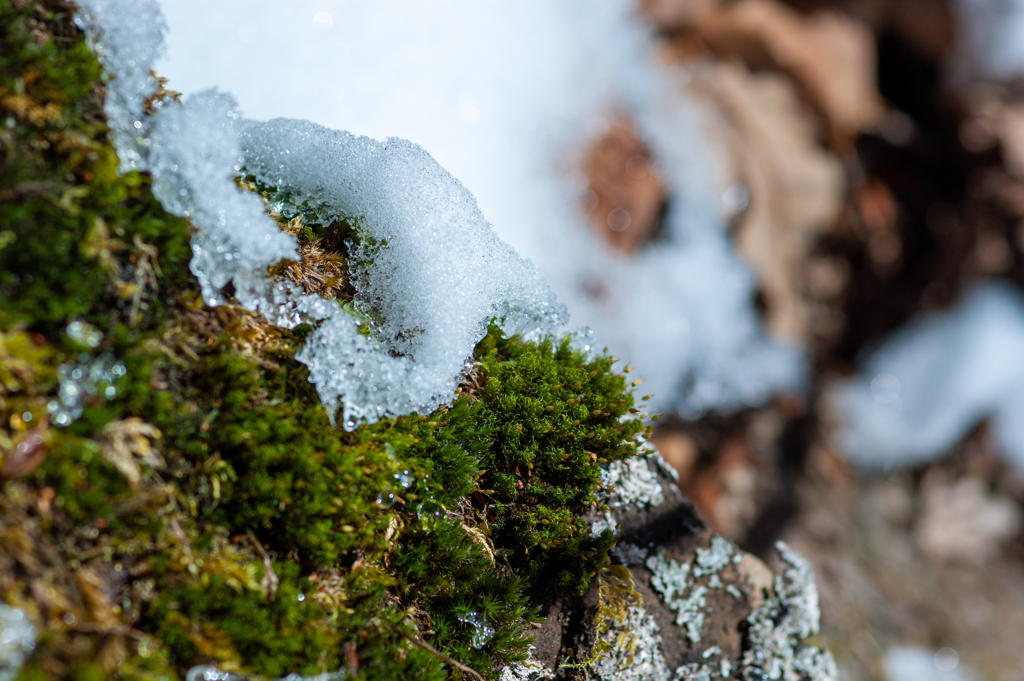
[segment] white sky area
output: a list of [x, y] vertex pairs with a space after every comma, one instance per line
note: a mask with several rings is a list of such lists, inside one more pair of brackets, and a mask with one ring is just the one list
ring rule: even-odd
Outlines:
[[[161, 0], [169, 27], [167, 56], [156, 67], [173, 88], [189, 94], [214, 86], [235, 95], [246, 117], [265, 120], [276, 117], [298, 118], [380, 139], [395, 135], [420, 144], [469, 189], [501, 238], [532, 260], [573, 315], [573, 325], [593, 327], [597, 343], [638, 368], [659, 412], [676, 406], [688, 416], [713, 407], [731, 408], [763, 400], [774, 389], [799, 389], [804, 367], [799, 351], [766, 341], [750, 302], [754, 284], [747, 268], [735, 256], [725, 228], [716, 161], [719, 157], [686, 90], [687, 72], [653, 66], [647, 29], [635, 16], [632, 0], [302, 0], [286, 3], [282, 0]], [[582, 151], [618, 110], [628, 112], [653, 150], [672, 196], [664, 241], [628, 259], [613, 253], [588, 229], [578, 202], [586, 183], [576, 170]]]

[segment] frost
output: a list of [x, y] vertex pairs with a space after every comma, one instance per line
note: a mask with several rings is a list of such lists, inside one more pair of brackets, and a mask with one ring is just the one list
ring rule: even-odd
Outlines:
[[[107, 113], [123, 169], [149, 170], [155, 195], [168, 212], [189, 218], [198, 231], [192, 238], [192, 269], [210, 306], [221, 303], [221, 290], [230, 282], [241, 305], [262, 313], [272, 323], [291, 328], [303, 322], [320, 325], [295, 357], [310, 368], [310, 378], [331, 418], [342, 405], [344, 427], [349, 430], [384, 417], [431, 411], [450, 399], [471, 353], [493, 318], [507, 331], [535, 334], [560, 330], [568, 316], [531, 264], [498, 239], [470, 193], [416, 144], [393, 138], [384, 143], [300, 121], [278, 119], [264, 124], [243, 124], [232, 97], [209, 89], [181, 102], [156, 102], [154, 114], [147, 116], [144, 103], [156, 90], [149, 72], [153, 57], [163, 51], [163, 21], [155, 0], [83, 0], [77, 20], [112, 79], [107, 88]], [[357, 242], [349, 243], [350, 271], [357, 293], [354, 305], [346, 308], [271, 281], [266, 268], [284, 259], [297, 259], [296, 239], [280, 231], [255, 194], [242, 191], [233, 180], [244, 164], [264, 182], [324, 215], [358, 221], [361, 230]], [[243, 160], [239, 135], [243, 135], [246, 154]]]
[[547, 679], [554, 678], [553, 672], [540, 662], [533, 657], [534, 645], [529, 645], [529, 656], [525, 661], [503, 668], [497, 681], [538, 681], [541, 679]]
[[97, 348], [102, 341], [103, 337], [102, 332], [86, 322], [78, 321], [72, 321], [66, 328], [66, 332], [69, 338], [75, 342], [90, 348]]
[[64, 363], [57, 368], [57, 376], [59, 385], [57, 398], [48, 402], [47, 408], [53, 423], [58, 426], [67, 426], [82, 415], [87, 401], [91, 399], [113, 399], [117, 394], [116, 381], [127, 373], [126, 366], [109, 352], [105, 352], [94, 358], [86, 353], [81, 354], [76, 361]]
[[0, 603], [0, 681], [13, 681], [19, 674], [22, 667], [35, 647], [37, 634], [35, 627], [30, 623], [22, 610], [5, 605]]
[[494, 628], [490, 626], [486, 617], [481, 615], [478, 612], [472, 611], [464, 615], [457, 618], [460, 622], [467, 625], [472, 629], [471, 644], [474, 648], [478, 649], [484, 646], [493, 636], [495, 632]]
[[863, 374], [840, 388], [837, 403], [845, 424], [841, 445], [844, 452], [855, 462], [870, 466], [909, 465], [937, 456], [952, 445], [980, 420], [991, 415], [994, 435], [1000, 447], [1019, 469], [1024, 470], [1024, 385], [1024, 297], [1006, 284], [990, 282], [976, 286], [950, 311], [919, 320], [895, 334], [868, 359]]
[[[222, 670], [210, 665], [198, 665], [189, 669], [186, 675], [186, 681], [245, 681], [251, 677], [248, 675]], [[345, 677], [344, 669], [339, 671], [306, 676], [295, 673], [291, 673], [271, 681], [339, 681]]]
[[568, 318], [536, 271], [496, 236], [467, 190], [417, 145], [394, 138], [382, 143], [304, 122], [281, 119], [249, 126], [242, 136], [246, 168], [258, 178], [328, 219], [358, 219], [361, 243], [350, 243], [350, 277], [357, 291], [354, 307], [372, 321], [369, 339], [363, 339], [354, 316], [335, 314], [307, 342], [296, 358], [307, 364], [322, 400], [331, 412], [343, 400], [345, 423], [432, 409], [450, 399], [475, 344], [485, 334], [488, 321], [496, 317], [508, 332], [526, 333], [559, 328]]
[[[650, 28], [639, 21], [636, 0], [563, 0], [497, 0], [480, 4], [456, 0], [338, 3], [332, 11], [335, 24], [347, 30], [310, 36], [308, 27], [277, 21], [278, 10], [271, 0], [246, 2], [246, 18], [274, 40], [240, 55], [236, 51], [239, 8], [197, 0], [163, 0], [171, 21], [171, 58], [161, 70], [178, 86], [197, 90], [215, 81], [237, 92], [247, 111], [260, 117], [296, 116], [381, 139], [396, 134], [419, 143], [466, 184], [505, 241], [534, 262], [572, 313], [574, 324], [591, 326], [614, 355], [630, 359], [646, 378], [654, 411], [681, 410], [685, 415], [758, 403], [777, 389], [801, 389], [805, 364], [799, 349], [767, 340], [752, 304], [757, 281], [732, 248], [728, 227], [731, 196], [716, 184], [717, 163], [726, 153], [709, 134], [701, 109], [686, 87], [694, 73], [659, 59]], [[587, 183], [577, 169], [585, 148], [604, 133], [616, 111], [630, 117], [649, 148], [670, 197], [661, 238], [628, 257], [612, 251], [589, 227], [579, 201]], [[302, 50], [276, 50], [281, 44], [302, 45]]]
[[86, 32], [93, 50], [112, 79], [115, 86], [106, 88], [104, 108], [120, 161], [120, 171], [144, 170], [148, 128], [144, 102], [156, 91], [156, 83], [150, 74], [155, 62], [164, 52], [163, 37], [167, 26], [156, 2], [110, 2], [103, 0], [83, 0], [77, 3], [83, 10], [75, 17], [75, 23]]
[[838, 671], [831, 655], [828, 651], [800, 644], [803, 639], [818, 633], [820, 617], [818, 594], [811, 568], [808, 562], [784, 543], [779, 541], [776, 547], [787, 566], [782, 575], [776, 577], [774, 586], [775, 594], [748, 617], [749, 631], [749, 647], [742, 659], [744, 672], [757, 670], [759, 677], [769, 681], [838, 681]]

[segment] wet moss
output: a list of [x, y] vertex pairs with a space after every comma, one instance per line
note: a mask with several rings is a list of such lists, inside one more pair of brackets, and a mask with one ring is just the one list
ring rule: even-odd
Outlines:
[[[438, 679], [467, 677], [461, 665], [493, 679], [504, 664], [525, 658], [531, 624], [538, 620], [529, 595], [542, 578], [582, 592], [606, 560], [611, 534], [593, 537], [581, 517], [595, 502], [602, 463], [632, 456], [639, 431], [630, 387], [606, 357], [587, 358], [558, 338], [529, 343], [491, 328], [476, 349], [474, 368], [452, 403], [431, 414], [388, 419], [347, 433], [332, 426], [302, 366], [293, 359], [309, 327], [286, 332], [234, 304], [206, 308], [188, 268], [190, 224], [163, 211], [140, 172], [120, 176], [102, 113], [103, 73], [71, 22], [72, 6], [60, 0], [0, 0], [0, 304], [0, 600], [25, 610], [40, 631], [38, 647], [21, 678], [181, 678], [191, 666], [204, 663], [269, 677], [344, 669], [355, 679]], [[280, 265], [278, 274], [343, 299], [348, 275], [336, 234], [313, 223], [293, 226], [304, 261]], [[125, 369], [92, 392], [86, 375], [78, 398], [64, 396], [74, 372], [108, 356]], [[81, 408], [71, 424], [58, 423], [55, 410], [66, 397]]]

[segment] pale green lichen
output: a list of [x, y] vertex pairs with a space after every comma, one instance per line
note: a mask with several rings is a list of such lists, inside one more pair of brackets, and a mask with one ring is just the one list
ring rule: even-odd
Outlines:
[[646, 565], [652, 574], [651, 584], [654, 589], [661, 594], [666, 605], [676, 613], [675, 624], [685, 630], [688, 639], [693, 643], [698, 643], [701, 639], [705, 616], [706, 595], [708, 591], [708, 587], [694, 583], [689, 578], [692, 566], [688, 563], [678, 563], [670, 558], [666, 558], [663, 551], [647, 559]]
[[774, 595], [748, 617], [749, 631], [749, 646], [743, 657], [743, 669], [755, 672], [766, 681], [838, 681], [838, 671], [829, 651], [804, 645], [800, 641], [819, 632], [820, 613], [817, 590], [810, 563], [781, 541], [776, 547], [787, 566], [783, 573], [775, 578]]
[[498, 678], [498, 681], [539, 681], [542, 679], [551, 679], [556, 676], [551, 670], [533, 656], [534, 647], [530, 645], [528, 656], [524, 661], [505, 667]]

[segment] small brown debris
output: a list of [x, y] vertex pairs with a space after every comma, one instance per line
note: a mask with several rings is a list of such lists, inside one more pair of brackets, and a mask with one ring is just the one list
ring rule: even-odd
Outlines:
[[616, 250], [628, 254], [654, 235], [665, 201], [665, 191], [663, 183], [652, 163], [651, 155], [637, 135], [629, 121], [620, 117], [589, 150], [585, 163], [589, 189], [583, 197], [583, 207], [593, 228]]
[[42, 464], [46, 457], [46, 450], [44, 444], [44, 435], [49, 423], [48, 415], [43, 415], [38, 426], [26, 433], [10, 452], [6, 454], [0, 467], [0, 477], [8, 479], [20, 478], [33, 472]]

